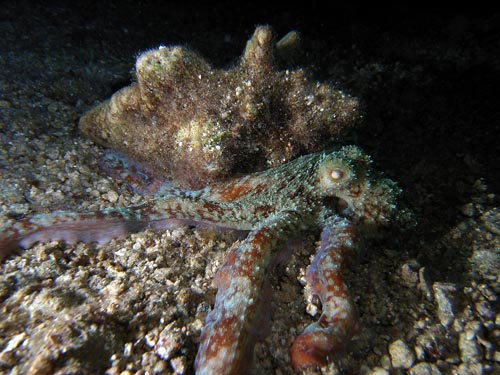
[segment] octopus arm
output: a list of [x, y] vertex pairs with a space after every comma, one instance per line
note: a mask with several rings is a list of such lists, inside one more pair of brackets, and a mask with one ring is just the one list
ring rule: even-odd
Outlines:
[[298, 228], [299, 219], [295, 212], [286, 211], [267, 218], [251, 231], [243, 244], [233, 250], [216, 276], [215, 282], [218, 289], [214, 307], [207, 317], [206, 324], [201, 336], [201, 341], [195, 363], [196, 375], [220, 375], [243, 374], [248, 373], [253, 353], [254, 345], [258, 335], [263, 302], [269, 273], [280, 253], [280, 248], [285, 244], [290, 233]]
[[60, 240], [70, 244], [78, 242], [88, 243], [93, 242], [104, 243], [114, 239], [124, 238], [129, 234], [148, 228], [155, 230], [162, 230], [185, 225], [212, 227], [219, 230], [229, 228], [244, 233], [250, 229], [253, 224], [244, 220], [238, 213], [238, 207], [202, 198], [195, 194], [183, 196], [179, 193], [148, 202], [138, 206], [124, 208], [82, 213], [66, 211], [59, 211], [47, 214], [40, 214], [20, 220], [11, 225], [0, 228], [0, 261], [14, 252], [18, 248], [28, 248], [38, 242], [46, 242]]
[[61, 240], [67, 243], [86, 242], [91, 242], [95, 241], [101, 243], [107, 242], [114, 238], [123, 238], [129, 233], [139, 231], [145, 227], [145, 223], [136, 217], [134, 211], [127, 209], [82, 213], [60, 211], [48, 214], [40, 214], [18, 221], [11, 226], [0, 228], [0, 260], [10, 255], [18, 248], [28, 248], [37, 242], [47, 242], [57, 240]]
[[205, 190], [191, 192], [193, 195], [181, 196], [169, 196], [139, 207], [138, 210], [142, 216], [148, 221], [153, 229], [162, 229], [171, 227], [173, 224], [180, 223], [197, 226], [211, 226], [217, 229], [222, 229], [226, 228], [238, 230], [247, 231], [255, 227], [255, 221], [252, 209], [251, 207], [243, 207], [235, 202], [220, 202], [216, 198], [209, 194], [201, 195]]
[[314, 322], [307, 327], [302, 334], [297, 337], [292, 346], [290, 353], [293, 367], [298, 371], [322, 366], [345, 345], [358, 330], [358, 323], [356, 310], [343, 279], [343, 275], [347, 259], [357, 246], [356, 232], [353, 224], [345, 219], [336, 216], [327, 220], [326, 226], [321, 235], [321, 245], [306, 273], [306, 277], [310, 291], [320, 299], [322, 306], [322, 313], [318, 321]]

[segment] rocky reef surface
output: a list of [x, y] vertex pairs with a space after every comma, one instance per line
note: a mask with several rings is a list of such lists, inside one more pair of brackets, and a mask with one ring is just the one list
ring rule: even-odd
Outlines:
[[278, 69], [278, 59], [290, 64], [299, 52], [300, 35], [294, 30], [275, 42], [270, 26], [258, 26], [250, 39], [238, 64], [228, 69], [215, 69], [197, 53], [186, 47], [178, 46], [164, 46], [142, 53], [136, 60], [136, 82], [120, 90], [109, 99], [82, 116], [79, 127], [82, 133], [101, 145], [117, 150], [150, 167], [157, 173], [184, 187], [199, 188], [236, 174], [249, 173], [283, 164], [302, 154], [321, 151], [332, 144], [345, 129], [360, 121], [359, 101], [328, 85], [309, 80], [304, 69]]
[[[414, 212], [417, 225], [404, 232], [395, 232], [371, 244], [348, 269], [348, 282], [361, 317], [362, 330], [341, 356], [316, 374], [497, 374], [500, 370], [500, 316], [499, 297], [500, 233], [498, 115], [500, 64], [498, 17], [493, 14], [434, 14], [396, 9], [375, 12], [361, 7], [325, 10], [317, 5], [284, 11], [270, 6], [268, 15], [242, 5], [240, 10], [227, 6], [176, 9], [176, 13], [144, 3], [140, 10], [130, 1], [103, 3], [75, 2], [70, 5], [50, 5], [31, 2], [3, 5], [0, 11], [0, 224], [32, 214], [64, 209], [81, 211], [133, 205], [144, 198], [131, 192], [125, 182], [108, 177], [97, 165], [104, 149], [79, 135], [77, 128], [80, 116], [130, 82], [132, 63], [139, 52], [161, 45], [188, 44], [220, 69], [234, 62], [257, 23], [270, 23], [281, 35], [295, 28], [304, 34], [304, 52], [318, 81], [335, 83], [335, 87], [362, 100], [365, 114], [355, 142], [375, 157], [378, 167], [404, 187], [404, 199]], [[146, 231], [106, 245], [45, 243], [5, 260], [0, 270], [0, 372], [11, 374], [192, 374], [199, 336], [216, 292], [211, 281], [231, 248], [239, 243], [234, 235], [184, 228], [157, 233]], [[256, 350], [259, 374], [291, 374], [288, 349], [298, 333], [296, 327], [306, 327], [319, 313], [313, 303], [304, 304], [301, 295], [309, 254], [314, 252], [312, 238], [297, 248], [287, 266], [276, 269], [270, 334]], [[155, 352], [157, 342], [168, 343], [160, 354]]]

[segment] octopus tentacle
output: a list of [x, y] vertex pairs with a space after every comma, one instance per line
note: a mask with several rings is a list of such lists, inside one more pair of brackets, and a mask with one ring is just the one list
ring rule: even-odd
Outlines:
[[241, 208], [234, 204], [229, 204], [225, 202], [220, 202], [212, 198], [205, 190], [191, 191], [187, 193], [158, 199], [146, 205], [141, 206], [137, 208], [138, 212], [150, 222], [153, 229], [161, 229], [165, 228], [162, 224], [166, 218], [168, 224], [169, 219], [173, 218], [177, 219], [186, 224], [193, 225], [200, 223], [212, 224], [217, 227], [238, 229], [241, 230], [249, 230], [255, 227], [256, 218], [252, 217], [245, 217], [241, 212]]
[[48, 214], [40, 214], [18, 221], [10, 226], [0, 228], [0, 260], [10, 255], [19, 247], [27, 248], [38, 242], [46, 242], [56, 240], [60, 240], [70, 243], [96, 241], [100, 243], [107, 242], [114, 238], [121, 238], [132, 232], [139, 231], [147, 225], [132, 209], [116, 209], [85, 213], [77, 213], [65, 211], [60, 211]]
[[38, 242], [44, 242], [60, 240], [70, 244], [78, 242], [94, 242], [103, 243], [108, 242], [112, 239], [118, 239], [147, 228], [157, 229], [166, 229], [183, 225], [207, 225], [219, 228], [231, 228], [239, 230], [249, 230], [253, 225], [242, 219], [234, 208], [228, 207], [226, 203], [213, 201], [201, 198], [202, 191], [177, 192], [161, 198], [136, 206], [124, 208], [79, 213], [67, 211], [58, 211], [47, 214], [40, 214], [20, 220], [11, 225], [0, 228], [0, 261], [11, 254], [18, 248], [27, 248]]
[[292, 364], [296, 370], [318, 367], [326, 364], [329, 358], [341, 349], [358, 330], [357, 313], [353, 302], [350, 297], [346, 286], [343, 280], [343, 274], [347, 260], [351, 252], [357, 247], [356, 232], [354, 225], [345, 219], [335, 216], [327, 221], [327, 224], [321, 235], [321, 246], [308, 269], [306, 275], [308, 286], [313, 294], [317, 295], [321, 301], [323, 310], [319, 320], [309, 325], [304, 331], [294, 342], [290, 351]]
[[295, 229], [300, 220], [295, 212], [282, 212], [267, 219], [256, 229], [251, 231], [244, 243], [230, 253], [225, 263], [218, 272], [215, 282], [218, 289], [214, 308], [207, 317], [195, 363], [196, 375], [227, 375], [248, 373], [253, 352], [257, 330], [254, 326], [260, 317], [264, 287], [267, 282], [269, 272], [279, 253], [277, 249], [285, 243], [291, 230]]

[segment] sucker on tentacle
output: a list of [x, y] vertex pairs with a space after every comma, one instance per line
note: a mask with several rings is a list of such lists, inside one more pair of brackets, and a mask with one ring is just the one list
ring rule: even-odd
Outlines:
[[321, 300], [323, 311], [319, 320], [311, 325], [298, 337], [291, 350], [292, 365], [299, 370], [320, 366], [326, 363], [357, 330], [355, 309], [342, 278], [346, 261], [359, 244], [359, 236], [372, 234], [378, 226], [387, 224], [396, 214], [396, 200], [400, 191], [396, 184], [372, 170], [370, 158], [355, 146], [346, 146], [335, 152], [307, 155], [273, 169], [220, 183], [195, 191], [172, 190], [139, 206], [88, 213], [55, 212], [47, 215], [36, 215], [0, 229], [0, 259], [8, 256], [18, 247], [28, 247], [37, 242], [60, 240], [68, 242], [105, 242], [146, 228], [161, 229], [181, 225], [205, 225], [249, 231], [249, 235], [242, 244], [231, 252], [214, 279], [218, 290], [214, 308], [208, 315], [196, 360], [196, 374], [241, 374], [248, 366], [248, 357], [252, 355], [255, 338], [254, 325], [259, 316], [264, 286], [281, 248], [290, 237], [298, 237], [307, 230], [322, 231], [320, 248], [307, 272], [307, 282], [311, 292]]

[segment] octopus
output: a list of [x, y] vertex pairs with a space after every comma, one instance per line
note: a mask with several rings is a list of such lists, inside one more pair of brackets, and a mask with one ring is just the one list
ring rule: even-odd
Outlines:
[[4, 258], [20, 247], [27, 248], [38, 242], [62, 240], [68, 243], [96, 241], [100, 243], [148, 228], [160, 230], [181, 225], [208, 225], [217, 228], [228, 228], [249, 233], [241, 244], [231, 250], [215, 277], [217, 292], [213, 309], [208, 313], [195, 360], [196, 374], [248, 374], [256, 340], [260, 337], [256, 327], [268, 298], [266, 291], [270, 274], [282, 257], [282, 250], [292, 238], [300, 238], [307, 230], [320, 234], [320, 246], [306, 272], [306, 292], [320, 300], [321, 314], [318, 320], [310, 324], [295, 340], [290, 349], [291, 364], [296, 371], [318, 368], [328, 363], [358, 331], [359, 325], [355, 306], [344, 280], [344, 274], [348, 261], [360, 246], [362, 239], [377, 233], [377, 228], [388, 224], [397, 216], [397, 202], [400, 190], [397, 184], [372, 168], [371, 158], [356, 146], [344, 146], [336, 150], [306, 155], [272, 169], [217, 183], [199, 190], [181, 190], [175, 188], [137, 206], [82, 213], [62, 211], [37, 215], [19, 220], [11, 225], [0, 229], [0, 257]]

